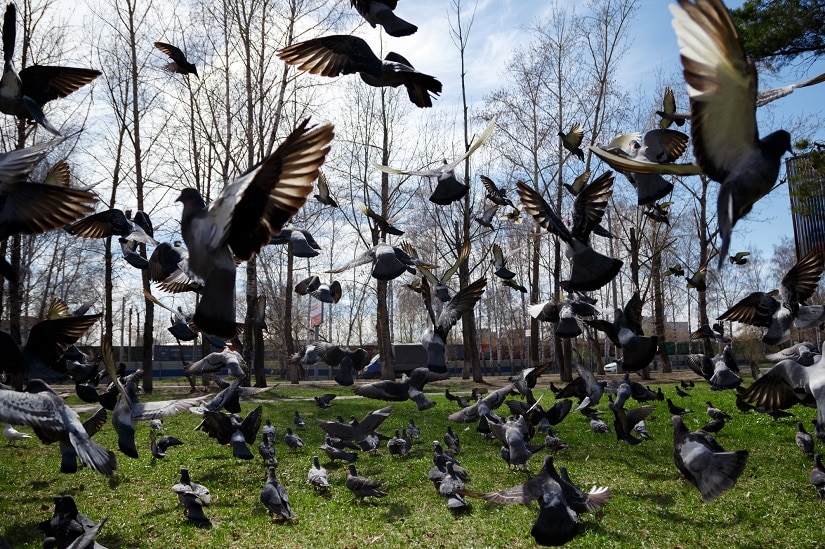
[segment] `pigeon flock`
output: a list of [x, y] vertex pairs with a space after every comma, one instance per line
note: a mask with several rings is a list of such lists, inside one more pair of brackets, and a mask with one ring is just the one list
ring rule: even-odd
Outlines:
[[[485, 275], [455, 291], [451, 280], [471, 254], [468, 242], [446, 270], [421, 257], [409, 242], [390, 243], [386, 235], [403, 236], [400, 218], [386, 218], [360, 202], [356, 208], [380, 229], [381, 241], [352, 260], [324, 272], [334, 274], [369, 264], [371, 277], [383, 281], [420, 274], [408, 287], [419, 293], [428, 321], [420, 336], [428, 361], [400, 379], [355, 384], [354, 375], [369, 361], [369, 353], [326, 342], [310, 343], [291, 359], [302, 366], [322, 361], [337, 369], [334, 381], [354, 398], [416, 405], [409, 413], [444, 419], [443, 433], [423, 432], [413, 417], [398, 418], [393, 404], [372, 410], [360, 419], [323, 419], [337, 403], [335, 393], [313, 395], [319, 418], [306, 418], [291, 404], [279, 407], [278, 424], [288, 423], [281, 438], [260, 403], [243, 415], [241, 403], [262, 391], [245, 386], [251, 373], [242, 355], [228, 344], [239, 332], [234, 291], [237, 267], [269, 245], [288, 245], [295, 257], [316, 258], [319, 247], [310, 232], [289, 222], [311, 196], [329, 208], [339, 207], [321, 170], [334, 140], [334, 125], [301, 121], [270, 155], [223, 187], [209, 204], [196, 188], [179, 189], [181, 241], [158, 243], [149, 216], [143, 211], [94, 210], [95, 194], [60, 183], [66, 168], [58, 162], [44, 184], [28, 181], [30, 172], [64, 138], [45, 116], [42, 106], [86, 86], [102, 73], [93, 69], [33, 65], [16, 72], [13, 61], [17, 30], [17, 6], [9, 3], [2, 23], [4, 71], [0, 86], [0, 112], [31, 121], [55, 136], [51, 142], [0, 154], [0, 178], [4, 185], [2, 237], [63, 229], [75, 238], [118, 238], [125, 260], [166, 292], [196, 292], [199, 297], [193, 314], [173, 309], [171, 333], [179, 341], [193, 341], [200, 334], [218, 350], [186, 366], [186, 377], [228, 375], [232, 382], [217, 377], [215, 394], [169, 400], [141, 400], [140, 371], [129, 375], [115, 363], [110, 340], [102, 340], [99, 357], [84, 355], [74, 346], [101, 317], [56, 301], [22, 347], [1, 331], [3, 385], [0, 389], [0, 421], [9, 446], [20, 452], [34, 435], [44, 444], [59, 442], [61, 474], [75, 474], [83, 467], [109, 478], [116, 493], [119, 458], [140, 459], [140, 451], [150, 450], [152, 468], [186, 454], [191, 444], [212, 445], [228, 463], [255, 464], [261, 509], [273, 522], [294, 523], [302, 511], [291, 506], [288, 491], [301, 490], [326, 498], [345, 487], [352, 504], [378, 510], [397, 487], [381, 477], [379, 464], [430, 480], [452, 515], [493, 512], [475, 501], [531, 506], [537, 511], [529, 534], [539, 546], [561, 546], [581, 534], [580, 515], [610, 513], [611, 487], [596, 484], [586, 493], [555, 460], [569, 448], [560, 431], [577, 420], [597, 440], [614, 433], [617, 447], [649, 445], [666, 406], [673, 438], [673, 468], [699, 491], [698, 499], [709, 504], [734, 488], [748, 466], [749, 450], [725, 450], [715, 437], [738, 418], [706, 401], [704, 427], [691, 431], [685, 422], [699, 412], [678, 405], [691, 395], [692, 381], [674, 388], [673, 396], [631, 380], [630, 374], [651, 365], [660, 341], [642, 331], [642, 301], [638, 288], [610, 322], [602, 318], [590, 293], [610, 283], [625, 267], [622, 261], [594, 249], [593, 239], [614, 237], [601, 223], [617, 180], [612, 170], [591, 177], [589, 169], [565, 187], [575, 199], [569, 216], [557, 211], [535, 185], [516, 183], [519, 203], [487, 175], [480, 178], [487, 195], [479, 225], [490, 228], [502, 208], [514, 222], [525, 212], [563, 245], [567, 262], [562, 296], [529, 306], [531, 317], [552, 324], [557, 338], [580, 337], [583, 325], [602, 332], [622, 351], [620, 379], [599, 379], [585, 364], [576, 365], [578, 376], [564, 388], [549, 387], [557, 400], [546, 409], [532, 393], [548, 365], [524, 369], [499, 389], [474, 388], [470, 396], [443, 391], [451, 412], [439, 411], [426, 384], [448, 383], [447, 344], [451, 328], [480, 301], [489, 280]], [[590, 145], [589, 150], [630, 181], [648, 218], [668, 224], [668, 196], [674, 188], [662, 175], [705, 175], [721, 184], [717, 207], [721, 243], [717, 268], [747, 263], [747, 251], [728, 255], [734, 225], [776, 184], [783, 154], [791, 151], [791, 135], [782, 129], [761, 137], [756, 124], [756, 108], [823, 78], [814, 78], [783, 89], [757, 92], [757, 76], [722, 0], [680, 0], [670, 6], [688, 93], [690, 112], [678, 113], [676, 92], [666, 88], [658, 128], [619, 136], [605, 146]], [[817, 409], [812, 434], [796, 419], [795, 443], [813, 467], [809, 480], [820, 503], [825, 497], [825, 470], [815, 443], [825, 443], [825, 348], [800, 344], [766, 357], [776, 364], [748, 385], [740, 374], [732, 345], [721, 324], [700, 327], [691, 337], [718, 343], [717, 356], [689, 355], [687, 365], [715, 391], [735, 391], [740, 413], [768, 413], [776, 420], [797, 403]], [[277, 57], [302, 71], [328, 77], [357, 73], [367, 86], [404, 87], [414, 106], [431, 108], [443, 85], [394, 51], [380, 59], [360, 37], [341, 34], [316, 37], [281, 49]], [[717, 319], [765, 328], [763, 343], [774, 346], [789, 342], [793, 330], [825, 324], [825, 307], [808, 304], [825, 270], [825, 256], [813, 250], [784, 275], [777, 293], [753, 292]], [[45, 536], [43, 547], [103, 547], [94, 540], [110, 518], [94, 521], [77, 509], [83, 493], [55, 495], [53, 517], [37, 524]], [[428, 200], [445, 208], [465, 197], [469, 188], [453, 171], [495, 132], [494, 118], [464, 153], [431, 169], [405, 170], [374, 164], [383, 174], [434, 178], [437, 186]], [[213, 529], [210, 483], [218, 501], [234, 488], [200, 477], [196, 461], [171, 486], [187, 523], [198, 528]], [[351, 5], [370, 26], [396, 38], [416, 33], [417, 27], [396, 15], [397, 0], [350, 0]], [[472, 489], [472, 472], [458, 460], [466, 454], [468, 438], [490, 445], [488, 459], [504, 461], [495, 490]], [[296, 285], [295, 292], [334, 306], [344, 296], [340, 282], [311, 275]], [[183, 78], [198, 77], [197, 68], [176, 45], [156, 41], [153, 46], [170, 59], [165, 69]], [[42, 379], [44, 372], [61, 374], [75, 385], [86, 420]], [[489, 250], [495, 281], [525, 294], [497, 243]], [[584, 128], [577, 123], [557, 134], [567, 156], [584, 161]], [[279, 471], [278, 447], [306, 461], [306, 487]], [[162, 418], [188, 413], [199, 415], [198, 435], [167, 434]], [[702, 292], [708, 264], [687, 276], [679, 264], [669, 270]], [[119, 454], [93, 439], [110, 422]], [[430, 448], [433, 462], [429, 470], [403, 465]], [[3, 257], [0, 275], [16, 281], [13, 267]], [[676, 162], [691, 146], [696, 164]], [[587, 466], [578, 463], [573, 478], [588, 479]], [[324, 443], [316, 449], [306, 441], [323, 431]], [[155, 247], [150, 258], [138, 254], [139, 244]], [[392, 416], [393, 437], [378, 430]], [[690, 126], [690, 135], [672, 128]], [[146, 298], [166, 307], [147, 291]]]

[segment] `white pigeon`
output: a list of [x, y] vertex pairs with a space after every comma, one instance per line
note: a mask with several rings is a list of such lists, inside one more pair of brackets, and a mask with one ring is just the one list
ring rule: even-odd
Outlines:
[[3, 431], [3, 435], [9, 440], [9, 445], [14, 445], [15, 441], [21, 439], [25, 439], [32, 438], [30, 435], [17, 431], [12, 425], [7, 423]]

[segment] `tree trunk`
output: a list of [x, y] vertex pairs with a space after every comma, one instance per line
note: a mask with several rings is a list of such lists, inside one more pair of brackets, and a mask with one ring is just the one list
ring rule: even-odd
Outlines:
[[665, 320], [661, 270], [662, 264], [661, 251], [655, 251], [651, 259], [651, 263], [650, 276], [652, 277], [654, 300], [654, 307], [653, 311], [654, 315], [655, 330], [659, 345], [658, 352], [662, 373], [671, 373], [672, 369], [666, 345], [666, 339]]

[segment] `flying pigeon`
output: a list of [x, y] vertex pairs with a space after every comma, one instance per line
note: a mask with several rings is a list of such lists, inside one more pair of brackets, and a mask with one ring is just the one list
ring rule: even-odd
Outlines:
[[495, 118], [493, 118], [484, 130], [464, 154], [451, 162], [444, 161], [442, 165], [429, 170], [401, 170], [382, 165], [374, 164], [376, 168], [383, 172], [393, 175], [415, 175], [423, 177], [436, 177], [437, 185], [429, 200], [436, 204], [445, 206], [462, 198], [469, 191], [469, 186], [459, 181], [455, 176], [454, 169], [478, 149], [481, 145], [485, 143], [492, 133], [495, 127]]
[[684, 476], [699, 489], [703, 501], [707, 503], [713, 501], [734, 486], [745, 467], [749, 452], [745, 450], [733, 452], [726, 452], [709, 433], [701, 430], [690, 432], [683, 423], [681, 416], [676, 415], [672, 417], [674, 432], [674, 459], [677, 467]]
[[333, 281], [330, 283], [321, 283], [319, 276], [313, 275], [304, 279], [296, 285], [294, 291], [299, 295], [310, 295], [314, 298], [324, 303], [334, 304], [338, 302], [342, 296], [342, 289], [339, 281]]
[[376, 87], [395, 87], [403, 85], [406, 89], [411, 102], [421, 108], [432, 107], [432, 97], [440, 94], [442, 90], [441, 82], [429, 75], [417, 71], [407, 59], [394, 52], [389, 52], [383, 60], [379, 59], [363, 39], [350, 35], [327, 35], [291, 45], [278, 51], [278, 57], [289, 65], [294, 65], [303, 71], [329, 77], [358, 73], [366, 84]]
[[761, 292], [753, 292], [723, 313], [717, 320], [735, 321], [768, 329], [762, 337], [763, 344], [778, 345], [790, 340], [791, 324], [800, 329], [825, 322], [825, 307], [818, 305], [803, 305], [816, 291], [825, 266], [825, 256], [813, 249], [796, 263], [783, 277], [779, 289], [779, 301], [769, 293]]
[[321, 247], [308, 230], [301, 228], [291, 226], [283, 228], [278, 234], [273, 234], [269, 243], [271, 245], [291, 245], [289, 249], [292, 256], [302, 258], [311, 258], [319, 256], [318, 250], [322, 249]]
[[[433, 273], [431, 269], [425, 266], [417, 266], [417, 270], [427, 279], [438, 298], [443, 302], [448, 303], [452, 296], [449, 288], [448, 283], [453, 276], [470, 255], [471, 247], [469, 240], [465, 242], [457, 253], [454, 263], [438, 277]], [[401, 246], [404, 251], [408, 253], [411, 257], [418, 259], [418, 254], [414, 247], [408, 242], [403, 242]]]
[[397, 0], [350, 0], [351, 4], [366, 21], [374, 28], [379, 24], [389, 36], [400, 37], [411, 35], [417, 31], [417, 27], [395, 15], [394, 11], [397, 5]]
[[487, 193], [486, 198], [498, 206], [509, 206], [515, 208], [515, 206], [512, 202], [506, 195], [506, 190], [502, 187], [498, 187], [488, 176], [480, 175], [481, 180]]
[[673, 90], [669, 87], [665, 87], [662, 105], [662, 110], [655, 111], [661, 118], [659, 125], [660, 129], [665, 129], [669, 127], [674, 123], [680, 127], [684, 125], [686, 120], [690, 119], [690, 113], [678, 113], [676, 109], [676, 104]]
[[563, 183], [566, 190], [573, 196], [578, 196], [585, 187], [591, 175], [591, 171], [587, 168], [584, 172], [575, 178], [573, 184]]
[[721, 243], [718, 269], [722, 268], [727, 257], [732, 230], [738, 220], [750, 212], [755, 202], [771, 191], [778, 176], [782, 155], [792, 151], [790, 133], [781, 129], [760, 139], [756, 120], [757, 74], [753, 61], [745, 56], [741, 39], [722, 0], [704, 0], [697, 3], [690, 0], [679, 0], [678, 5], [672, 4], [673, 25], [679, 43], [690, 102], [692, 139], [695, 157], [704, 174], [721, 184], [718, 200], [717, 214]]
[[391, 246], [382, 241], [359, 256], [340, 266], [326, 271], [328, 273], [340, 273], [348, 269], [371, 263], [374, 264], [370, 275], [378, 280], [393, 280], [406, 272], [415, 273], [413, 267], [422, 266], [434, 268], [437, 267], [412, 257], [400, 248]]
[[582, 300], [569, 296], [568, 298], [560, 301], [552, 299], [542, 303], [533, 304], [528, 306], [528, 312], [531, 317], [543, 322], [549, 322], [555, 324], [554, 332], [558, 337], [570, 339], [580, 336], [582, 331], [577, 319], [592, 320], [598, 316], [598, 312], [594, 306]]
[[186, 75], [187, 74], [193, 74], [198, 77], [196, 66], [188, 61], [185, 54], [177, 46], [162, 42], [153, 42], [154, 47], [170, 58], [170, 62], [165, 65], [164, 69], [170, 72]]
[[389, 401], [404, 401], [410, 399], [414, 401], [420, 412], [434, 407], [436, 403], [425, 395], [423, 391], [425, 384], [434, 381], [440, 381], [449, 379], [449, 375], [445, 373], [436, 373], [427, 368], [421, 367], [414, 369], [407, 378], [399, 382], [392, 380], [384, 380], [354, 387], [355, 394], [367, 398]]
[[689, 368], [708, 381], [714, 390], [734, 389], [740, 386], [742, 380], [735, 372], [738, 368], [729, 343], [721, 353], [711, 358], [701, 354], [695, 355], [688, 355], [686, 361]]
[[14, 3], [9, 3], [4, 18], [2, 32], [4, 63], [3, 77], [0, 81], [0, 112], [28, 120], [35, 120], [38, 124], [51, 133], [59, 136], [60, 132], [47, 120], [42, 108], [47, 102], [67, 96], [82, 87], [90, 83], [103, 73], [92, 69], [31, 64], [18, 73], [15, 69], [12, 61], [16, 39], [16, 7]]
[[309, 119], [300, 124], [281, 144], [276, 151], [251, 170], [224, 187], [216, 200], [208, 208], [199, 191], [193, 188], [184, 189], [178, 199], [182, 204], [181, 231], [189, 253], [189, 266], [192, 272], [204, 280], [204, 286], [193, 320], [200, 329], [215, 336], [230, 338], [236, 333], [234, 286], [236, 266], [235, 259], [248, 260], [270, 241], [272, 233], [278, 233], [289, 218], [300, 209], [313, 189], [312, 185], [329, 149], [333, 134], [332, 125], [309, 129]]
[[658, 346], [657, 336], [644, 336], [642, 328], [642, 310], [643, 304], [637, 290], [627, 303], [624, 309], [614, 309], [614, 322], [611, 323], [603, 319], [585, 320], [592, 327], [605, 333], [615, 345], [623, 349], [622, 368], [628, 371], [638, 371], [649, 365], [656, 353]]
[[246, 460], [252, 460], [253, 456], [247, 445], [253, 444], [261, 427], [262, 413], [262, 406], [258, 405], [255, 409], [249, 412], [243, 420], [235, 414], [227, 414], [220, 412], [204, 412], [203, 420], [196, 430], [201, 430], [207, 433], [209, 437], [216, 438], [220, 445], [231, 445], [234, 458]]
[[582, 128], [578, 123], [574, 123], [569, 132], [558, 131], [558, 135], [561, 140], [562, 146], [572, 154], [577, 157], [582, 161], [584, 161], [584, 152], [580, 147], [582, 142], [584, 133]]
[[613, 177], [612, 172], [605, 172], [590, 184], [576, 198], [574, 204], [572, 229], [568, 229], [554, 210], [542, 197], [538, 192], [519, 180], [517, 184], [519, 196], [526, 211], [544, 228], [559, 238], [566, 246], [565, 254], [571, 262], [570, 279], [562, 281], [562, 287], [569, 291], [594, 291], [605, 285], [617, 275], [623, 263], [619, 260], [608, 257], [595, 251], [590, 244], [590, 235], [601, 220], [612, 192]]
[[446, 360], [446, 340], [449, 332], [461, 317], [475, 306], [484, 291], [486, 284], [486, 278], [482, 277], [459, 291], [442, 309], [437, 317], [432, 308], [429, 284], [426, 279], [422, 279], [422, 297], [432, 325], [424, 334], [420, 340], [427, 352], [428, 357], [427, 362], [428, 367], [432, 372], [441, 374], [447, 373]]

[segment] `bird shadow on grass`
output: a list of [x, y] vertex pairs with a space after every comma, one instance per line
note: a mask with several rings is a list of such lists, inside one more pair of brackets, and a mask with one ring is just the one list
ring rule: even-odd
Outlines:
[[734, 526], [740, 522], [738, 514], [733, 518], [729, 520], [717, 521], [715, 520], [711, 522], [705, 519], [699, 519], [684, 515], [678, 514], [666, 509], [658, 509], [651, 512], [663, 520], [682, 525], [688, 524], [698, 529], [702, 529], [711, 526], [715, 528], [725, 528]]
[[639, 500], [646, 500], [655, 505], [668, 507], [674, 504], [674, 499], [672, 495], [659, 493], [637, 493], [630, 493], [624, 494], [628, 497]]
[[585, 535], [589, 533], [598, 536], [602, 539], [607, 538], [616, 543], [630, 542], [629, 541], [626, 536], [614, 531], [605, 530], [599, 522], [587, 520], [578, 523], [579, 529], [579, 535]]
[[387, 522], [392, 523], [402, 520], [410, 514], [410, 508], [406, 505], [400, 504], [392, 501], [385, 509], [384, 518]]
[[[156, 507], [149, 511], [147, 511], [141, 514], [141, 517], [147, 518], [151, 518], [159, 516], [162, 516], [180, 511], [180, 504], [176, 504], [160, 507]], [[176, 497], [173, 493], [172, 497]]]
[[19, 523], [10, 525], [6, 527], [2, 534], [8, 541], [16, 546], [30, 545], [39, 547], [44, 535], [38, 527], [39, 522], [29, 522], [27, 523]]

